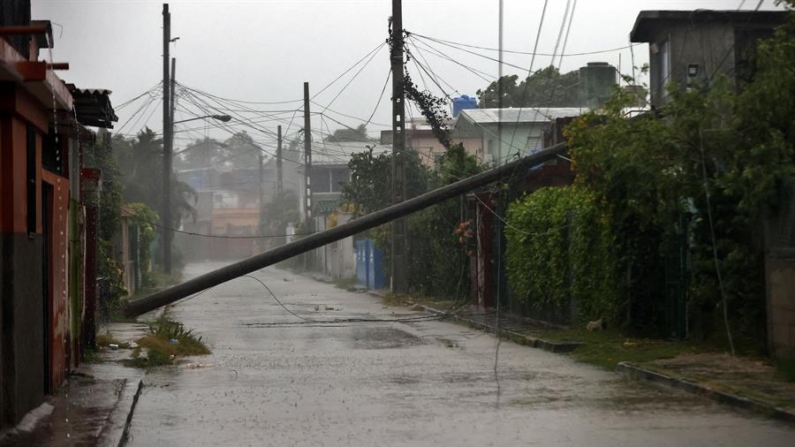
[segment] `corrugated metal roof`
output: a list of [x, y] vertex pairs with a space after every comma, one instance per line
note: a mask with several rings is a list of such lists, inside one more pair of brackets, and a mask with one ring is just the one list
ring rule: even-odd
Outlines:
[[111, 104], [110, 97], [111, 91], [107, 89], [82, 89], [77, 87], [73, 84], [68, 84], [67, 86], [74, 100], [74, 106], [78, 122], [87, 126], [92, 126], [113, 129], [113, 122], [119, 121]]
[[69, 84], [70, 91], [74, 93], [76, 92], [80, 94], [103, 95], [108, 95], [112, 93], [112, 91], [108, 89], [81, 88], [76, 87], [72, 84]]
[[372, 146], [374, 155], [379, 155], [383, 153], [391, 153], [392, 149], [390, 145], [383, 145], [376, 141], [370, 142], [331, 142], [320, 141], [312, 143], [312, 165], [347, 165], [353, 154], [367, 152]]
[[320, 200], [315, 202], [315, 207], [314, 205], [313, 213], [318, 214], [329, 214], [338, 211], [339, 207], [339, 202], [330, 200]]
[[580, 115], [587, 112], [588, 108], [576, 108], [572, 107], [562, 108], [542, 108], [527, 107], [523, 108], [507, 108], [469, 109], [463, 110], [459, 116], [459, 123], [462, 119], [472, 123], [485, 124], [502, 122], [503, 123], [517, 123], [549, 122], [555, 119], [576, 116]]

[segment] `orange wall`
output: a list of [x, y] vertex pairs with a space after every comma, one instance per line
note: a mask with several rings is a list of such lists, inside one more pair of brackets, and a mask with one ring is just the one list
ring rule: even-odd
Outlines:
[[[47, 111], [41, 109], [30, 95], [12, 84], [0, 83], [0, 113], [9, 114], [0, 119], [0, 170], [0, 232], [11, 233], [27, 233], [26, 218], [26, 143], [27, 125], [31, 124], [38, 130], [36, 163], [37, 167], [37, 196], [41, 197], [41, 168], [42, 136], [47, 130]], [[40, 202], [38, 200], [36, 233], [41, 234], [41, 209]]]
[[[442, 154], [446, 151], [445, 147], [441, 144], [435, 136], [430, 136], [426, 137], [422, 136], [411, 136], [409, 142], [410, 146], [419, 153], [421, 163], [429, 167], [435, 167], [434, 154]], [[481, 163], [483, 158], [482, 142], [482, 138], [451, 138], [454, 144], [462, 143], [468, 155], [475, 155]]]
[[43, 136], [47, 129], [47, 110], [39, 107], [27, 93], [6, 83], [0, 83], [0, 155], [0, 233], [27, 233], [27, 128], [30, 123], [36, 130], [36, 234], [43, 234], [42, 221], [43, 206], [42, 199], [43, 181], [53, 186], [53, 226], [50, 236], [53, 243], [51, 256], [51, 271], [42, 273], [50, 277], [51, 291], [51, 320], [50, 337], [52, 373], [50, 379], [53, 386], [58, 386], [66, 379], [67, 365], [66, 351], [69, 334], [68, 291], [67, 276], [68, 214], [69, 183], [67, 179], [42, 169], [42, 156]]
[[67, 179], [47, 171], [42, 172], [43, 181], [53, 186], [53, 217], [51, 238], [53, 243], [51, 257], [51, 270], [49, 274], [51, 279], [52, 295], [51, 354], [52, 376], [52, 383], [57, 386], [65, 380], [68, 367], [65, 350], [69, 340], [68, 285], [67, 281], [68, 267], [67, 253], [68, 241], [68, 218], [69, 188]]

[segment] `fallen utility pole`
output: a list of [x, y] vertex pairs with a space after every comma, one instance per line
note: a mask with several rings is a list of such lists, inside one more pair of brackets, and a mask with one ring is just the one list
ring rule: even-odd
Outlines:
[[154, 294], [128, 303], [125, 309], [125, 314], [130, 317], [140, 315], [231, 280], [264, 268], [308, 251], [389, 222], [510, 176], [524, 169], [530, 168], [551, 160], [566, 152], [567, 147], [563, 142], [536, 153], [405, 201], [356, 219], [347, 223], [330, 229], [315, 233], [293, 242], [205, 274]]

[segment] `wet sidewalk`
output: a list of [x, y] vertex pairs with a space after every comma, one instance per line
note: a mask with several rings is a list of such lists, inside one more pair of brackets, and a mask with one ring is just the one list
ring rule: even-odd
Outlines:
[[[652, 382], [703, 396], [732, 407], [755, 412], [777, 419], [795, 423], [795, 382], [786, 380], [775, 368], [768, 359], [734, 358], [725, 353], [703, 352], [693, 353], [684, 351], [678, 355], [635, 362], [620, 362], [615, 367], [616, 372], [635, 379]], [[497, 313], [469, 307], [452, 311], [434, 307], [433, 304], [420, 304], [426, 311], [443, 316], [447, 319], [492, 333], [498, 332], [504, 337], [518, 343], [556, 353], [570, 353], [581, 347], [586, 350], [592, 347], [588, 334], [580, 339], [569, 330], [548, 325], [532, 319], [503, 313], [497, 319]], [[662, 341], [626, 339], [623, 346], [650, 345], [659, 345], [669, 343]], [[403, 304], [413, 305], [410, 300]]]
[[762, 413], [775, 418], [795, 423], [795, 382], [785, 380], [769, 361], [744, 358], [735, 358], [723, 353], [684, 354], [670, 359], [661, 359], [639, 364], [620, 364], [617, 371], [646, 380], [657, 382], [705, 396], [733, 406]]
[[[66, 383], [47, 399], [46, 403], [29, 414], [17, 428], [0, 436], [0, 447], [40, 446], [55, 447], [85, 446], [114, 447], [122, 445], [129, 416], [139, 393], [144, 374], [143, 370], [125, 367], [117, 361], [129, 356], [129, 351], [101, 350], [98, 355], [98, 361], [94, 363], [85, 363], [71, 373]], [[115, 323], [101, 328], [100, 334], [110, 333], [116, 340], [125, 341], [145, 329], [145, 325]]]

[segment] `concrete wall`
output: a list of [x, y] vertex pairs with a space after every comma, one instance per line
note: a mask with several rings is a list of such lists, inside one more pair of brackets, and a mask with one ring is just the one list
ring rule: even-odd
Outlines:
[[776, 357], [795, 359], [795, 249], [787, 251], [782, 251], [769, 253], [766, 257], [765, 263], [767, 290], [768, 338], [771, 354]]
[[[690, 83], [705, 83], [708, 78], [719, 69], [728, 75], [732, 74], [735, 66], [734, 41], [734, 25], [727, 23], [699, 23], [695, 25], [688, 23], [671, 23], [666, 29], [655, 34], [650, 46], [650, 61], [651, 69], [650, 84], [652, 105], [657, 106], [665, 104], [667, 95], [664, 87], [673, 81], [683, 88]], [[662, 50], [667, 41], [669, 50], [667, 65], [670, 69], [668, 75], [661, 70], [666, 65], [662, 60], [663, 55]], [[692, 78], [688, 78], [688, 67], [692, 64], [698, 66], [698, 74]]]
[[[420, 162], [424, 165], [432, 169], [436, 167], [435, 158], [445, 153], [446, 149], [438, 140], [435, 136], [424, 133], [416, 132], [416, 136], [410, 133], [410, 137], [408, 142], [409, 146], [418, 153]], [[452, 140], [453, 144], [463, 143], [466, 154], [476, 156], [481, 163], [483, 160], [483, 140], [477, 137], [467, 138], [456, 138], [454, 134]]]
[[[47, 127], [46, 116], [31, 97], [13, 84], [0, 83], [0, 130], [0, 233], [2, 260], [2, 280], [0, 284], [0, 298], [2, 302], [2, 341], [0, 345], [2, 393], [3, 401], [0, 410], [0, 425], [12, 425], [18, 422], [26, 412], [41, 404], [44, 398], [45, 371], [44, 364], [44, 297], [42, 283], [42, 257], [43, 253], [41, 217], [41, 134]], [[36, 153], [36, 223], [34, 233], [28, 233], [26, 138], [29, 123], [37, 130]]]
[[779, 195], [779, 203], [774, 212], [766, 218], [764, 226], [765, 242], [765, 264], [768, 342], [769, 348], [773, 356], [795, 359], [795, 177], [782, 180]]
[[41, 235], [13, 234], [4, 233], [0, 238], [3, 257], [2, 286], [1, 286], [3, 323], [2, 330], [2, 393], [4, 400], [2, 404], [2, 425], [14, 425], [28, 412], [43, 402], [45, 377], [44, 360], [43, 297], [41, 259], [43, 247]]
[[536, 147], [540, 149], [543, 145], [543, 136], [544, 130], [548, 123], [535, 123], [505, 124], [499, 128], [496, 123], [482, 124], [482, 145], [484, 156], [483, 161], [498, 164], [502, 164], [514, 160], [517, 154], [525, 155], [529, 153], [528, 148]]

